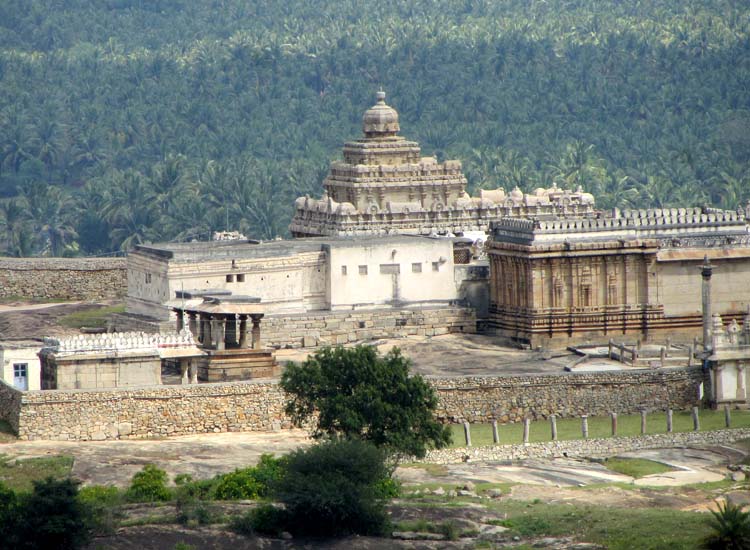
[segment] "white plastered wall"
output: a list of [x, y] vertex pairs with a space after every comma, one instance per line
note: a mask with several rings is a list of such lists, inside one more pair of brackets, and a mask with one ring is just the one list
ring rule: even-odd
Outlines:
[[14, 387], [14, 364], [23, 363], [28, 364], [27, 372], [28, 390], [41, 390], [40, 376], [41, 368], [38, 353], [40, 348], [18, 348], [14, 349], [0, 349], [0, 362], [2, 378], [5, 383]]
[[358, 246], [330, 246], [328, 259], [330, 276], [329, 283], [330, 306], [332, 310], [347, 310], [388, 305], [398, 306], [422, 304], [443, 304], [457, 299], [451, 241], [447, 239], [414, 238], [399, 241], [365, 242]]

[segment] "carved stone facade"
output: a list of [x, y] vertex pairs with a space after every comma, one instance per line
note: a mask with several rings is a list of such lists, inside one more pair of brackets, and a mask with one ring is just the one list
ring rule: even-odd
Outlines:
[[714, 405], [748, 406], [748, 375], [750, 371], [750, 308], [741, 325], [735, 318], [724, 327], [722, 317], [718, 313], [713, 315], [713, 324], [711, 332], [711, 354], [708, 358], [711, 369], [711, 386], [713, 390], [712, 401]]
[[672, 335], [684, 339], [700, 333], [701, 321], [699, 265], [705, 254], [718, 266], [716, 274], [723, 279], [717, 286], [715, 302], [723, 313], [737, 316], [750, 301], [750, 287], [747, 283], [750, 272], [750, 251], [747, 222], [743, 213], [697, 209], [614, 210], [610, 215], [546, 220], [504, 219], [494, 224], [489, 247], [491, 272], [490, 301], [490, 323], [501, 335], [533, 345], [563, 345], [571, 341], [600, 340], [607, 336], [631, 334], [645, 339]]
[[538, 189], [528, 195], [517, 188], [506, 194], [505, 189], [482, 190], [479, 197], [470, 197], [466, 192], [467, 183], [459, 161], [451, 160], [440, 163], [433, 157], [422, 157], [419, 145], [398, 135], [400, 128], [397, 110], [385, 104], [385, 92], [378, 92], [376, 104], [363, 115], [364, 138], [346, 143], [343, 149], [343, 162], [333, 162], [324, 184], [325, 192], [320, 200], [300, 196], [295, 203], [295, 214], [289, 228], [294, 237], [362, 235], [382, 235], [396, 233], [430, 235], [489, 230], [489, 222], [505, 217], [576, 215], [592, 214], [594, 207], [594, 197], [580, 189], [573, 191], [556, 188]]

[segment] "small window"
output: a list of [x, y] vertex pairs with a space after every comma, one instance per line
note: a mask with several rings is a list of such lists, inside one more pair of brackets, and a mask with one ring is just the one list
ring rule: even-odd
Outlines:
[[420, 263], [412, 263], [412, 272], [415, 273], [421, 273], [422, 271], [422, 264]]
[[145, 282], [146, 284], [150, 284], [152, 282], [151, 275], [150, 273], [146, 273], [145, 276]]
[[400, 264], [380, 264], [380, 274], [387, 274], [392, 275], [400, 273]]
[[233, 282], [234, 282], [234, 275], [230, 274], [226, 275], [226, 282], [230, 283]]
[[26, 378], [28, 370], [28, 364], [24, 363], [20, 363], [18, 364], [14, 364], [13, 367], [14, 373], [14, 377], [21, 378]]
[[245, 274], [237, 274], [236, 277], [236, 281], [239, 282], [245, 282]]
[[341, 266], [341, 274], [342, 276], [346, 276], [347, 274], [347, 266], [343, 265], [345, 266]]
[[359, 275], [367, 275], [368, 273], [368, 266], [366, 265], [359, 265], [358, 267]]
[[432, 262], [432, 271], [436, 272], [439, 271], [439, 262]]

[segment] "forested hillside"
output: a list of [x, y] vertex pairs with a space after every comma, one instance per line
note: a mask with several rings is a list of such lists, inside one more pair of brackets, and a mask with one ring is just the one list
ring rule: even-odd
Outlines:
[[283, 0], [5, 0], [0, 3], [0, 246], [10, 255], [104, 253], [145, 241], [204, 238], [214, 229], [239, 229], [258, 239], [285, 235], [296, 195], [319, 195], [329, 161], [339, 155], [342, 141], [360, 136], [362, 112], [373, 103], [375, 91], [382, 85], [401, 117], [402, 134], [421, 142], [424, 154], [461, 159], [471, 187], [533, 188], [556, 181], [594, 192], [600, 206], [714, 205], [733, 209], [750, 197], [750, 3], [743, 0], [629, 0]]

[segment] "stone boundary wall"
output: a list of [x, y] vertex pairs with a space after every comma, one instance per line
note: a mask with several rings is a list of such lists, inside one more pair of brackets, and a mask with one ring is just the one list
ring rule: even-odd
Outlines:
[[476, 333], [476, 315], [474, 309], [458, 307], [431, 307], [421, 308], [368, 310], [341, 312], [322, 312], [303, 314], [277, 315], [266, 316], [261, 323], [263, 345], [281, 348], [289, 346], [296, 348], [343, 344], [382, 338], [398, 338], [412, 335], [433, 336], [451, 333]]
[[128, 438], [140, 438], [240, 431], [270, 431], [293, 427], [283, 411], [285, 397], [275, 380], [167, 386], [155, 386], [123, 390], [61, 390], [24, 392], [20, 405], [18, 435], [21, 440], [98, 440]]
[[587, 457], [606, 457], [636, 450], [699, 445], [718, 446], [750, 437], [750, 428], [736, 428], [711, 431], [654, 434], [626, 437], [619, 437], [542, 442], [537, 443], [455, 448], [429, 451], [425, 458], [421, 462], [446, 464], [466, 462], [466, 459], [480, 461], [501, 461], [570, 456]]
[[0, 420], [7, 421], [13, 431], [18, 432], [19, 426], [19, 413], [21, 409], [22, 392], [5, 383], [4, 381], [0, 380]]
[[[271, 431], [291, 427], [291, 421], [283, 412], [285, 397], [276, 380], [269, 380], [183, 385], [155, 386], [116, 390], [63, 390], [20, 392], [7, 386], [0, 386], [0, 418], [7, 418], [21, 439], [53, 439], [92, 440], [184, 435], [198, 433], [241, 431]], [[610, 412], [633, 413], [643, 409], [685, 409], [698, 403], [698, 387], [702, 379], [702, 370], [691, 368], [621, 373], [595, 373], [536, 376], [427, 378], [437, 391], [439, 400], [438, 417], [445, 422], [483, 422], [496, 418], [502, 422], [516, 421], [527, 415], [538, 418], [554, 414], [560, 416], [605, 415]]]
[[0, 258], [0, 298], [45, 299], [90, 300], [121, 298], [125, 296], [127, 291], [126, 258]]
[[699, 392], [705, 376], [701, 367], [684, 368], [643, 369], [628, 371], [554, 374], [534, 376], [488, 376], [445, 378], [427, 377], [438, 392], [440, 402], [437, 416], [446, 423], [464, 422], [481, 423], [496, 420], [501, 423], [522, 421], [526, 416], [537, 419], [555, 415], [559, 417], [575, 417], [583, 415], [602, 416], [614, 412], [620, 414], [632, 414], [644, 410], [686, 409], [700, 404]]

